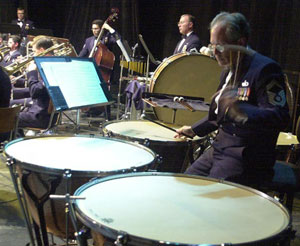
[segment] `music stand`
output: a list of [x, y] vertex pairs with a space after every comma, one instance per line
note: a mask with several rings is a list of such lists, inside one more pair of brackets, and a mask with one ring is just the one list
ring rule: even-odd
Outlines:
[[16, 24], [5, 23], [1, 23], [0, 25], [0, 29], [1, 33], [19, 34], [21, 33], [21, 28]]
[[77, 117], [75, 125], [77, 130], [80, 122], [79, 109], [82, 108], [92, 106], [104, 106], [112, 104], [113, 102], [106, 83], [103, 79], [99, 70], [96, 64], [92, 58], [64, 57], [35, 57], [34, 59], [38, 69], [47, 89], [54, 106], [55, 110], [60, 112], [68, 110], [77, 109]]
[[50, 29], [34, 28], [35, 29], [30, 29], [27, 31], [27, 35], [38, 36], [38, 35], [53, 36], [53, 31]]
[[38, 69], [48, 91], [56, 111], [61, 111], [81, 108], [91, 106], [105, 106], [113, 103], [112, 98], [108, 90], [106, 82], [104, 81], [96, 64], [92, 58], [62, 57], [34, 57]]
[[142, 35], [140, 34], [138, 35], [141, 43], [145, 50], [148, 55], [149, 59], [150, 57], [151, 62], [155, 64], [156, 65], [158, 65], [162, 62], [158, 60], [155, 60], [154, 56], [153, 56], [145, 42]]

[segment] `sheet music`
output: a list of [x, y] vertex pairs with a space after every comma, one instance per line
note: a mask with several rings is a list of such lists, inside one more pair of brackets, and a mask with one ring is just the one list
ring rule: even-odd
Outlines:
[[58, 86], [62, 92], [67, 103], [69, 108], [81, 106], [86, 105], [98, 104], [108, 102], [108, 101], [100, 85], [101, 82], [98, 75], [93, 63], [86, 61], [87, 62], [73, 60], [69, 62], [41, 62], [41, 66], [50, 86]]

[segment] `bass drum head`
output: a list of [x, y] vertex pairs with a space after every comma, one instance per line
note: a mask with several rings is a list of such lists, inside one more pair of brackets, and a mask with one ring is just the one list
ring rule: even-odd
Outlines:
[[233, 183], [189, 175], [154, 173], [137, 173], [126, 175], [117, 175], [95, 180], [84, 185], [75, 192], [75, 196], [83, 196], [86, 200], [75, 200], [75, 207], [78, 216], [84, 224], [105, 237], [114, 240], [120, 235], [127, 235], [127, 245], [243, 245], [276, 245], [272, 243], [284, 240], [291, 227], [291, 221], [288, 211], [272, 198], [259, 191]]
[[[152, 93], [158, 93], [196, 97], [203, 97], [206, 102], [210, 103], [212, 95], [215, 93], [218, 87], [220, 76], [222, 69], [214, 59], [200, 54], [194, 54], [180, 53], [167, 58], [155, 71], [152, 78], [150, 89]], [[207, 112], [203, 112], [197, 111], [193, 112], [186, 110], [178, 109], [176, 112], [175, 122], [172, 122], [173, 116], [173, 110], [168, 108], [157, 108], [159, 107], [153, 109], [156, 116], [159, 120], [168, 123], [173, 123], [177, 125], [190, 125], [207, 115]]]

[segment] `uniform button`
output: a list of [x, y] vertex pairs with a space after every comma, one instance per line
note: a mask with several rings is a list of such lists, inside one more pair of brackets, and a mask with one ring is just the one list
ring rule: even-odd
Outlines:
[[236, 134], [233, 134], [234, 137], [236, 137]]

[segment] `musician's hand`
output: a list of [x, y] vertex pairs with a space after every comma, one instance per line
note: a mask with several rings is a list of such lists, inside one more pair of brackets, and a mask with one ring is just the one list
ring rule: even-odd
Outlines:
[[176, 130], [176, 136], [175, 134], [174, 138], [179, 138], [183, 137], [186, 138], [186, 136], [184, 136], [184, 134], [190, 136], [192, 138], [196, 135], [192, 129], [191, 126], [184, 126]]
[[23, 59], [23, 56], [19, 55], [21, 56], [19, 56], [15, 59], [15, 63], [16, 62], [20, 63]]
[[37, 69], [36, 65], [33, 60], [32, 62], [30, 62], [26, 70], [28, 72], [32, 71]]

